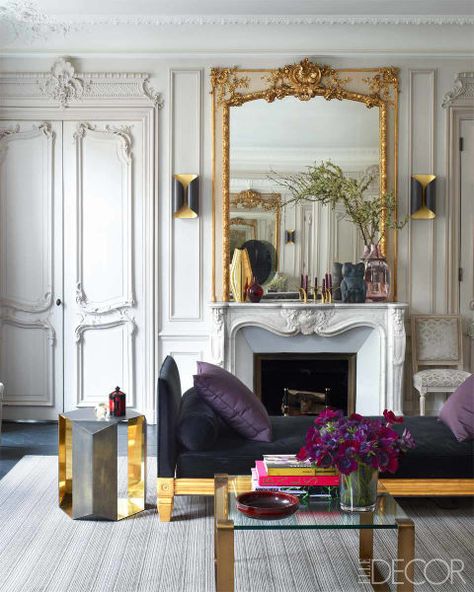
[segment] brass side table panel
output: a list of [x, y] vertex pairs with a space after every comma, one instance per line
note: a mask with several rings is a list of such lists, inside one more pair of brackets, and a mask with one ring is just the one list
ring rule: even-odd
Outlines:
[[[125, 417], [98, 421], [92, 409], [81, 409], [59, 415], [58, 429], [59, 445], [58, 489], [60, 506], [72, 519], [120, 520], [144, 510], [146, 491], [146, 420], [144, 416], [129, 409]], [[127, 471], [127, 488], [126, 495], [120, 496], [118, 490], [118, 423], [127, 423], [128, 456]]]

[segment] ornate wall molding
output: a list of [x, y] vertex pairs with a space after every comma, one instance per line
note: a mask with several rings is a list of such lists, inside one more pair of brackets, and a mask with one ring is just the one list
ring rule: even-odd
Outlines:
[[[31, 300], [25, 300], [14, 294], [9, 293], [9, 284], [6, 279], [6, 275], [2, 275], [2, 279], [0, 287], [0, 305], [19, 312], [34, 313], [44, 312], [52, 306], [53, 296], [53, 289], [52, 285], [53, 277], [53, 238], [52, 234], [53, 218], [53, 152], [55, 135], [49, 122], [44, 122], [38, 126], [32, 126], [32, 128], [21, 131], [20, 124], [12, 127], [0, 129], [0, 167], [7, 156], [10, 143], [33, 140], [43, 137], [46, 143], [44, 152], [45, 178], [42, 184], [46, 214], [43, 222], [46, 229], [46, 241], [47, 249], [44, 255], [42, 276], [44, 280], [41, 293]], [[3, 241], [6, 240], [7, 217], [4, 210], [5, 206], [2, 202], [0, 206], [0, 224], [2, 231]], [[7, 274], [6, 269], [3, 265], [2, 274]], [[6, 244], [2, 243], [2, 248], [6, 249]]]
[[122, 351], [123, 359], [123, 367], [126, 371], [125, 382], [123, 386], [127, 393], [127, 400], [129, 404], [136, 405], [135, 392], [135, 373], [134, 369], [135, 365], [135, 338], [137, 327], [135, 319], [127, 315], [126, 311], [121, 310], [113, 319], [105, 321], [99, 317], [95, 316], [83, 316], [80, 322], [75, 329], [76, 354], [77, 366], [77, 397], [76, 404], [79, 406], [90, 406], [93, 402], [93, 397], [88, 398], [84, 396], [84, 333], [87, 331], [103, 331], [122, 326], [125, 330], [123, 344], [125, 351]]
[[48, 15], [38, 7], [38, 3], [30, 0], [8, 1], [1, 9], [0, 16], [12, 26], [17, 36], [29, 34], [41, 38], [53, 33], [66, 35], [71, 32], [99, 26], [118, 27], [123, 26], [146, 27], [157, 27], [172, 26], [176, 27], [193, 26], [245, 26], [250, 25], [279, 26], [298, 25], [302, 26], [315, 25], [348, 25], [352, 26], [363, 25], [413, 25], [417, 26], [428, 25], [453, 25], [462, 26], [474, 24], [474, 18], [470, 15], [313, 15], [309, 14], [293, 15], [227, 15], [223, 14], [199, 15], [155, 15], [151, 14], [135, 15], [79, 15], [67, 18], [62, 15]]
[[[132, 213], [133, 205], [132, 182], [133, 168], [131, 127], [126, 125], [119, 127], [107, 125], [101, 130], [88, 122], [78, 123], [74, 136], [76, 144], [76, 159], [77, 163], [76, 180], [77, 237], [76, 301], [82, 311], [91, 314], [106, 314], [120, 309], [131, 308], [135, 302], [133, 280], [134, 276], [132, 247], [134, 234], [133, 233]], [[85, 147], [84, 142], [89, 136], [93, 139], [113, 141], [117, 144], [117, 156], [122, 166], [122, 196], [124, 201], [121, 205], [123, 209], [123, 229], [124, 243], [122, 247], [124, 278], [125, 283], [122, 287], [122, 294], [103, 302], [94, 302], [89, 299], [83, 285], [83, 253], [84, 249], [83, 220], [84, 212], [83, 181], [82, 176], [84, 172], [83, 164]]]
[[74, 100], [80, 100], [90, 86], [90, 81], [86, 83], [75, 71], [74, 67], [70, 62], [66, 62], [64, 58], [59, 58], [53, 65], [49, 74], [43, 79], [38, 82], [41, 93], [48, 97], [53, 101], [58, 103], [61, 108], [67, 107], [70, 102]]
[[[56, 343], [56, 334], [55, 330], [48, 319], [39, 319], [39, 318], [27, 320], [17, 318], [15, 314], [11, 314], [3, 310], [0, 319], [0, 345], [7, 342], [1, 334], [4, 325], [9, 325], [16, 328], [26, 330], [40, 330], [46, 333], [45, 337], [47, 344], [45, 355], [47, 359], [47, 368], [44, 369], [44, 384], [38, 390], [44, 394], [44, 398], [33, 398], [29, 397], [22, 399], [16, 396], [14, 399], [5, 398], [4, 403], [17, 406], [53, 406], [55, 394], [54, 369], [54, 350]], [[35, 380], [39, 381], [41, 377], [36, 375]]]
[[443, 96], [442, 107], [445, 108], [452, 106], [455, 104], [462, 104], [463, 101], [471, 102], [474, 98], [474, 72], [461, 72], [456, 78], [452, 89]]
[[129, 106], [133, 104], [147, 106], [151, 105], [158, 109], [162, 108], [164, 104], [162, 94], [152, 86], [149, 74], [143, 73], [85, 73], [77, 72], [72, 63], [64, 58], [60, 58], [54, 62], [49, 72], [43, 73], [25, 73], [21, 72], [0, 74], [0, 106], [36, 106], [44, 102], [44, 106], [55, 105], [60, 108], [105, 104], [107, 100], [112, 101], [114, 106], [123, 104]]
[[276, 335], [290, 339], [299, 335], [328, 339], [358, 328], [368, 327], [377, 332], [379, 340], [374, 343], [380, 362], [367, 366], [367, 356], [364, 368], [358, 365], [357, 373], [365, 373], [365, 380], [379, 386], [379, 392], [374, 385], [373, 397], [378, 397], [378, 405], [380, 413], [385, 408], [395, 409], [397, 414], [402, 412], [403, 404], [403, 392], [402, 385], [406, 340], [404, 318], [407, 305], [402, 303], [347, 305], [349, 304], [321, 305], [269, 302], [255, 305], [249, 304], [219, 303], [211, 304], [211, 352], [214, 362], [235, 373], [237, 368], [237, 358], [239, 350], [236, 339], [239, 332], [246, 327], [258, 327]]

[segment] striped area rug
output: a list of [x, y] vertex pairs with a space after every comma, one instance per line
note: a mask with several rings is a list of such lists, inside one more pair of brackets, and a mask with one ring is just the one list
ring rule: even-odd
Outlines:
[[[0, 592], [212, 592], [214, 588], [212, 499], [202, 497], [177, 497], [173, 523], [160, 523], [154, 507], [155, 493], [156, 459], [149, 459], [149, 510], [129, 519], [114, 523], [70, 520], [57, 506], [57, 458], [30, 456], [22, 459], [0, 482]], [[354, 531], [340, 531], [263, 532], [237, 532], [235, 542], [236, 592], [288, 592], [297, 591], [352, 592], [371, 589], [370, 584], [358, 583], [358, 534]], [[431, 585], [426, 579], [421, 568], [416, 570], [416, 580], [426, 580], [415, 587], [415, 592], [434, 591], [469, 592], [474, 589], [473, 514], [470, 500], [462, 500], [458, 508], [443, 510], [429, 500], [403, 501], [404, 510], [416, 521], [416, 557], [432, 561], [426, 573]], [[396, 557], [396, 535], [394, 531], [378, 531], [375, 536], [375, 555], [387, 559]], [[451, 581], [441, 582], [447, 577], [446, 565], [452, 558], [464, 562], [464, 570]]]

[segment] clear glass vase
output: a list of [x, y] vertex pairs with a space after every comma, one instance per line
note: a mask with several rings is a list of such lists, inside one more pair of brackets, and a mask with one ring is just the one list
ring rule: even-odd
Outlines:
[[365, 273], [364, 277], [366, 284], [366, 302], [384, 302], [388, 300], [390, 295], [390, 269], [385, 258], [381, 256], [378, 246], [372, 244], [369, 254], [364, 258], [365, 262]]
[[340, 484], [339, 489], [341, 509], [345, 511], [373, 511], [376, 505], [378, 476], [378, 470], [360, 462], [357, 470], [348, 475], [340, 474]]

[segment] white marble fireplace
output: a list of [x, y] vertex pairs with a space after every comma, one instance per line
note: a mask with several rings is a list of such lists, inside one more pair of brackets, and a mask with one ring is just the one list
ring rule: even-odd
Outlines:
[[244, 303], [212, 303], [212, 321], [211, 350], [214, 363], [221, 365], [241, 378], [249, 387], [253, 387], [254, 372], [253, 361], [254, 353], [357, 353], [356, 372], [356, 411], [363, 414], [380, 414], [386, 407], [401, 415], [403, 408], [403, 394], [402, 390], [406, 340], [404, 316], [408, 304], [400, 303], [360, 304], [318, 304], [274, 301], [256, 304]]

